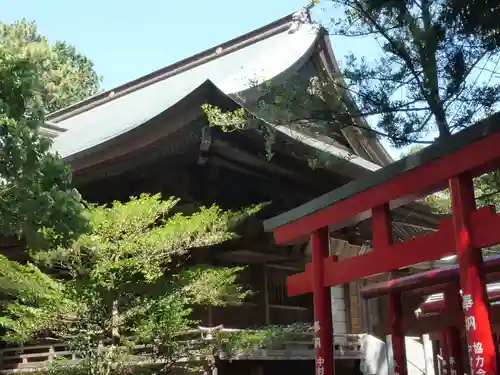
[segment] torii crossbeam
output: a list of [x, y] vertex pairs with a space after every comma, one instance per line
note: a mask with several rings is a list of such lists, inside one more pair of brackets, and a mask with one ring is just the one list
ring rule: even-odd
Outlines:
[[[482, 345], [484, 361], [473, 361], [480, 364], [473, 369], [476, 375], [497, 375], [496, 352], [491, 331], [481, 252], [480, 248], [500, 243], [500, 217], [492, 206], [476, 209], [472, 178], [498, 168], [500, 164], [500, 112], [473, 126], [375, 172], [362, 179], [356, 180], [290, 211], [268, 220], [264, 224], [266, 230], [273, 231], [276, 243], [289, 243], [310, 235], [312, 246], [312, 263], [305, 266], [305, 272], [288, 277], [288, 294], [293, 295], [313, 292], [315, 324], [318, 335], [316, 350], [316, 370], [318, 375], [334, 373], [333, 360], [331, 318], [331, 306], [328, 297], [329, 287], [426, 261], [438, 260], [444, 256], [457, 254], [459, 259], [460, 281], [464, 298], [468, 301], [465, 316], [469, 345], [479, 341]], [[442, 221], [435, 233], [399, 243], [392, 242], [390, 210], [415, 199], [445, 188], [450, 187], [452, 202], [452, 217]], [[372, 216], [373, 248], [371, 252], [337, 262], [334, 257], [328, 257], [328, 232], [353, 224]], [[400, 293], [389, 293], [395, 372], [399, 374], [407, 375], [404, 334], [401, 320], [402, 310]]]

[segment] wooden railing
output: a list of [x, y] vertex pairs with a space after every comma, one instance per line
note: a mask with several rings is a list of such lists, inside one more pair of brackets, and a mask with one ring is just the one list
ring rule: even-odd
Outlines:
[[[0, 372], [5, 373], [22, 370], [44, 369], [53, 359], [66, 359], [68, 364], [74, 364], [78, 362], [78, 354], [70, 350], [67, 344], [59, 342], [40, 342], [40, 343], [0, 349]], [[284, 341], [267, 348], [256, 348], [236, 354], [230, 358], [224, 358], [223, 354], [220, 359], [229, 360], [312, 360], [314, 356], [313, 334], [309, 332], [294, 334], [294, 340]], [[362, 359], [361, 339], [362, 335], [334, 335], [335, 343], [335, 357], [341, 359]], [[145, 345], [136, 345], [133, 351], [144, 352]], [[137, 362], [144, 363], [144, 354], [137, 357]], [[223, 333], [237, 330], [223, 329]], [[106, 343], [103, 348], [105, 349], [109, 344]]]

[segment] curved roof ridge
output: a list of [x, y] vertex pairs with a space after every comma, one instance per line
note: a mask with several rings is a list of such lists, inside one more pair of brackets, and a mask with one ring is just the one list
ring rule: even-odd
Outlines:
[[296, 11], [278, 20], [239, 36], [228, 41], [205, 50], [192, 56], [183, 59], [167, 66], [108, 90], [102, 92], [67, 107], [54, 112], [45, 117], [52, 123], [56, 123], [128, 94], [198, 66], [268, 38], [281, 32], [293, 23]]
[[79, 153], [84, 149], [88, 149], [128, 132], [152, 119], [180, 101], [206, 80], [210, 80], [227, 95], [241, 94], [250, 100], [255, 93], [252, 87], [272, 79], [282, 79], [303, 64], [305, 60], [314, 51], [319, 31], [311, 25], [307, 24], [292, 32], [289, 23], [285, 23], [286, 28], [280, 27], [274, 29], [260, 39], [242, 48], [237, 48], [216, 58], [212, 58], [203, 63], [198, 63], [194, 66], [185, 65], [183, 71], [164, 75], [154, 82], [150, 80], [138, 89], [137, 85], [133, 90], [103, 101], [97, 101], [67, 114], [66, 118], [60, 117], [56, 124], [69, 130], [56, 138], [52, 147], [64, 157]]

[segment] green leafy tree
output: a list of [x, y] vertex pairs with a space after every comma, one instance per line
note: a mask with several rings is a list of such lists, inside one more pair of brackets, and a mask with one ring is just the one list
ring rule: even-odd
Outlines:
[[73, 307], [70, 299], [65, 296], [65, 290], [64, 286], [43, 272], [33, 264], [23, 265], [8, 259], [0, 254], [0, 278], [2, 305], [0, 305], [0, 326], [7, 330], [7, 335], [11, 341], [23, 342], [27, 340], [32, 332], [38, 332], [41, 327], [51, 326], [63, 314], [70, 313]]
[[38, 68], [36, 63], [25, 59], [20, 59], [4, 48], [0, 45], [0, 142], [1, 146], [0, 157], [0, 232], [4, 235], [24, 236], [29, 246], [45, 246], [47, 241], [56, 243], [69, 240], [84, 229], [85, 221], [81, 214], [82, 207], [79, 195], [71, 186], [71, 172], [56, 155], [50, 153], [50, 142], [38, 134], [38, 130], [43, 120], [43, 116], [39, 108], [27, 106], [28, 102], [37, 96], [38, 84]]
[[[166, 373], [181, 360], [207, 351], [191, 340], [181, 340], [196, 322], [190, 318], [192, 304], [209, 305], [239, 304], [249, 292], [237, 284], [236, 279], [241, 268], [217, 268], [200, 265], [190, 265], [189, 256], [194, 248], [206, 248], [235, 238], [234, 228], [245, 217], [259, 209], [258, 207], [240, 212], [223, 211], [215, 206], [202, 208], [190, 216], [173, 212], [177, 199], [160, 200], [159, 195], [143, 195], [126, 203], [115, 202], [107, 207], [94, 205], [88, 210], [89, 230], [68, 246], [35, 254], [37, 260], [63, 272], [64, 279], [50, 279], [48, 284], [54, 285], [52, 298], [41, 301], [26, 299], [9, 302], [5, 310], [3, 322], [7, 340], [23, 341], [49, 332], [55, 337], [69, 342], [82, 356], [82, 365], [92, 374], [104, 375], [130, 364], [134, 344], [144, 344], [157, 362], [162, 364], [160, 370]], [[97, 350], [107, 338], [114, 344], [106, 350]], [[33, 277], [48, 277], [33, 269]], [[40, 317], [33, 323], [33, 315]]]
[[332, 25], [332, 32], [345, 37], [351, 37], [371, 35], [379, 44], [383, 53], [382, 57], [372, 60], [360, 58], [353, 55], [348, 56], [343, 72], [347, 83], [344, 87], [354, 98], [360, 112], [350, 110], [354, 116], [376, 114], [376, 127], [385, 133], [397, 147], [419, 140], [430, 132], [437, 132], [439, 137], [444, 137], [471, 124], [494, 111], [500, 98], [500, 86], [489, 80], [481, 81], [473, 79], [478, 72], [478, 65], [496, 58], [498, 50], [489, 48], [478, 39], [464, 36], [459, 28], [449, 26], [445, 21], [446, 9], [442, 1], [421, 0], [417, 1], [361, 0], [333, 0], [344, 16]]
[[46, 37], [39, 34], [36, 24], [23, 19], [10, 24], [8, 23], [0, 22], [0, 44], [17, 59], [31, 61], [37, 65], [37, 74], [32, 76], [38, 81], [36, 95], [28, 100], [36, 100], [36, 106], [41, 107], [44, 113], [54, 112], [84, 99], [95, 94], [99, 91], [100, 78], [96, 73], [92, 62], [73, 47], [65, 42], [59, 41], [51, 44]]
[[[0, 236], [15, 236], [23, 239], [28, 248], [46, 249], [59, 245], [67, 245], [86, 229], [87, 222], [84, 216], [79, 194], [71, 185], [71, 170], [55, 155], [50, 152], [50, 141], [39, 134], [46, 113], [84, 98], [97, 90], [99, 81], [92, 68], [92, 64], [70, 46], [63, 43], [49, 44], [47, 40], [38, 34], [35, 24], [22, 21], [12, 24], [0, 23]], [[33, 265], [23, 266], [0, 256], [0, 290], [5, 297], [14, 300], [6, 309], [22, 310], [26, 320], [19, 320], [8, 312], [0, 317], [1, 324], [20, 332], [38, 327], [44, 320], [63, 307], [57, 303], [61, 287]], [[49, 309], [45, 314], [31, 306], [45, 305]]]
[[[22, 21], [12, 24], [0, 23], [0, 236], [15, 236], [21, 238], [27, 247], [42, 250], [57, 246], [67, 246], [81, 233], [86, 230], [87, 224], [79, 194], [71, 185], [71, 170], [65, 166], [58, 156], [51, 153], [49, 140], [41, 136], [39, 131], [44, 122], [44, 115], [81, 99], [96, 92], [99, 81], [89, 61], [72, 47], [62, 42], [52, 45], [38, 33], [35, 24]], [[34, 264], [22, 265], [0, 255], [0, 290], [3, 300], [11, 301], [0, 307], [0, 323], [14, 339], [22, 340], [27, 332], [31, 332], [51, 323], [62, 314], [70, 313], [73, 309], [72, 301], [64, 295], [65, 287], [42, 272]]]
[[56, 155], [50, 152], [50, 142], [40, 135], [39, 131], [44, 122], [44, 115], [92, 95], [98, 90], [99, 80], [90, 61], [66, 43], [58, 42], [52, 45], [43, 36], [39, 35], [35, 23], [20, 21], [12, 24], [0, 23], [0, 233], [6, 236], [19, 236], [25, 239], [29, 247], [45, 248], [53, 244], [67, 244], [86, 228], [78, 192], [71, 187], [71, 172]]

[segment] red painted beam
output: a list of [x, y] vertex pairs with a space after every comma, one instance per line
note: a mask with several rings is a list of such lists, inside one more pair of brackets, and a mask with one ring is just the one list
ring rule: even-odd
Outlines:
[[438, 186], [450, 178], [468, 172], [471, 176], [484, 171], [485, 165], [493, 163], [500, 159], [500, 131], [487, 137], [480, 139], [438, 159], [416, 167], [391, 179], [387, 182], [372, 187], [355, 195], [335, 203], [329, 206], [274, 229], [274, 236], [277, 243], [285, 243], [301, 237], [321, 228], [349, 220], [356, 216], [369, 211], [373, 208], [410, 195], [414, 195], [428, 190], [434, 186]]
[[[459, 278], [458, 264], [452, 266], [444, 267], [431, 271], [423, 272], [393, 280], [367, 286], [361, 289], [361, 296], [366, 299], [374, 298], [386, 295], [392, 290], [397, 290], [403, 292], [407, 291], [412, 293], [421, 295], [438, 293], [444, 290], [445, 282], [450, 282]], [[500, 255], [495, 255], [485, 259], [485, 271], [489, 272], [500, 270]], [[498, 272], [493, 272], [486, 277], [490, 281], [498, 281], [499, 277]], [[428, 286], [435, 284], [435, 286]]]
[[[427, 286], [421, 287], [417, 286], [413, 289], [407, 290], [405, 289], [400, 291], [406, 294], [422, 296], [427, 296], [438, 293], [443, 292], [450, 282], [455, 282], [458, 278], [458, 267], [455, 277], [451, 277], [450, 279], [443, 283], [433, 284], [431, 286]], [[486, 276], [487, 282], [491, 283], [496, 282], [500, 280], [500, 272], [489, 272], [493, 269], [500, 269], [500, 264], [493, 263], [487, 270], [488, 272]], [[496, 257], [488, 257], [485, 261], [485, 266], [488, 266], [487, 260], [491, 261]], [[375, 287], [381, 284], [374, 284], [368, 287], [369, 290], [373, 286]], [[415, 275], [421, 275], [419, 273]], [[397, 286], [395, 290], [398, 290]], [[454, 267], [453, 265], [450, 267]], [[440, 270], [444, 268], [440, 268]]]
[[[459, 278], [459, 270], [458, 265], [453, 265], [400, 278], [371, 285], [362, 288], [360, 292], [362, 297], [368, 299], [386, 295], [392, 290], [402, 291], [400, 292], [410, 291], [418, 294], [421, 287], [423, 290], [422, 295], [431, 290], [425, 288], [436, 285], [434, 291], [435, 293], [443, 290], [443, 284]], [[498, 277], [497, 271], [500, 270], [500, 255], [496, 255], [485, 258], [485, 264], [486, 272], [493, 272], [494, 278]]]
[[[449, 282], [446, 283], [436, 284], [429, 286], [413, 289], [406, 291], [406, 290], [401, 292], [406, 292], [405, 294], [420, 296], [428, 296], [430, 295], [439, 293], [444, 291], [449, 284]], [[373, 284], [375, 286], [380, 284]], [[458, 278], [458, 273], [457, 276]], [[451, 279], [450, 282], [452, 281]]]
[[[446, 329], [447, 342], [449, 349], [449, 374], [465, 374], [464, 366], [464, 362], [461, 338], [461, 333], [459, 327], [455, 326], [451, 326]], [[460, 288], [457, 281], [448, 285], [444, 292], [445, 300], [445, 308], [444, 310], [446, 315], [451, 315], [459, 313], [462, 311], [461, 297], [459, 292]]]
[[[439, 300], [435, 300], [427, 302], [422, 303], [419, 307], [424, 314], [441, 311], [445, 306], [445, 303], [443, 299], [437, 299]], [[495, 290], [493, 291], [488, 291], [488, 297], [490, 302], [492, 302], [500, 300], [500, 290]]]
[[400, 375], [408, 375], [408, 371], [406, 353], [404, 322], [403, 306], [400, 292], [389, 293], [389, 315], [391, 330], [394, 365], [394, 373]]
[[[339, 262], [334, 262], [331, 257], [325, 258], [325, 286], [330, 286], [342, 284], [376, 274], [390, 271], [410, 265], [431, 260], [438, 260], [444, 256], [455, 253], [455, 242], [453, 232], [453, 223], [451, 219], [444, 219], [440, 224], [437, 232], [421, 236], [404, 242], [393, 244], [385, 248], [376, 249], [366, 254], [345, 259]], [[471, 222], [472, 242], [476, 248], [486, 247], [500, 242], [500, 216], [495, 213], [493, 207], [484, 207], [473, 212], [471, 216]], [[429, 286], [434, 284], [447, 282], [450, 277], [458, 277], [458, 267], [452, 266], [443, 269], [426, 272], [406, 277], [405, 280], [414, 277], [415, 281], [405, 281], [412, 286], [405, 290], [417, 287]], [[293, 296], [312, 292], [311, 265], [307, 264], [304, 272], [290, 276], [287, 278], [288, 295]], [[363, 289], [363, 297], [368, 298], [386, 294], [396, 286], [400, 279], [392, 280], [369, 287]], [[372, 296], [370, 296], [369, 288], [372, 288]], [[450, 275], [442, 274], [447, 271]], [[500, 257], [498, 266], [500, 270]]]

